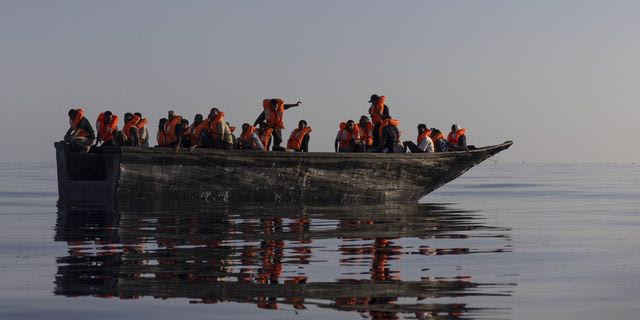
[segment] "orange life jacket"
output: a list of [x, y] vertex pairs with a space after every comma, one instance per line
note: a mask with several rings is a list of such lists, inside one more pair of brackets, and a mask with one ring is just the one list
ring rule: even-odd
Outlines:
[[105, 124], [105, 117], [104, 113], [100, 113], [100, 114], [96, 122], [96, 130], [98, 134], [98, 139], [104, 142], [108, 142], [113, 140], [113, 135], [117, 130], [117, 126], [119, 119], [116, 115], [112, 115], [112, 120], [110, 124]]
[[280, 99], [276, 99], [277, 101], [277, 105], [275, 111], [271, 108], [271, 99], [263, 99], [263, 106], [265, 117], [267, 124], [270, 128], [279, 129], [284, 129], [284, 101]]
[[383, 121], [382, 121], [380, 125], [379, 132], [379, 137], [382, 137], [384, 128], [389, 125], [392, 125], [397, 127], [400, 123], [400, 121], [396, 119], [387, 119]]
[[372, 122], [368, 121], [365, 128], [362, 127], [358, 125], [360, 138], [366, 145], [367, 146], [371, 146], [373, 143], [373, 127]]
[[418, 135], [417, 140], [417, 145], [420, 145], [423, 140], [424, 140], [431, 135], [431, 130], [427, 129], [426, 131]]
[[377, 124], [382, 122], [383, 121], [381, 117], [382, 113], [383, 114], [385, 102], [386, 102], [386, 97], [384, 96], [380, 96], [378, 100], [369, 110], [373, 124]]
[[175, 127], [181, 122], [182, 118], [181, 116], [176, 115], [170, 120], [165, 124], [164, 130], [165, 140], [165, 144], [168, 144], [177, 143], [178, 140], [175, 131]]
[[288, 149], [292, 149], [298, 151], [300, 151], [302, 144], [302, 142], [305, 136], [313, 130], [309, 127], [306, 127], [301, 130], [297, 128], [292, 132], [288, 141], [287, 146]]
[[339, 144], [341, 148], [348, 147], [350, 144], [352, 139], [356, 139], [356, 142], [360, 140], [360, 136], [359, 132], [360, 130], [358, 125], [355, 125], [351, 133], [347, 129], [347, 124], [343, 122], [341, 123], [340, 124], [340, 130], [338, 134], [339, 140]]
[[89, 132], [84, 131], [86, 130], [81, 129], [78, 127], [81, 121], [84, 117], [84, 110], [80, 108], [76, 109], [77, 113], [75, 117], [72, 121], [70, 120], [71, 127], [74, 129], [74, 137], [87, 137], [89, 136]]
[[462, 128], [454, 132], [450, 132], [447, 138], [447, 141], [453, 145], [458, 145], [460, 136], [465, 134], [466, 130], [467, 129]]
[[208, 129], [213, 139], [217, 140], [217, 138], [219, 134], [218, 124], [223, 123], [224, 121], [224, 112], [219, 112], [215, 117], [214, 119], [209, 121], [209, 124]]
[[445, 139], [444, 134], [441, 132], [440, 131], [437, 135], [434, 133], [433, 132], [431, 137], [434, 142], [439, 141], [437, 140]]
[[[130, 135], [131, 128], [134, 127], [139, 130], [138, 123], [142, 122], [140, 117], [134, 115], [124, 126], [122, 130], [124, 134], [128, 141], [131, 138]], [[144, 124], [146, 124], [146, 119], [144, 119]]]
[[157, 143], [159, 146], [163, 146], [167, 144], [167, 138], [165, 132], [164, 134], [164, 130], [158, 130], [156, 137]]
[[262, 133], [260, 133], [260, 131], [257, 132], [258, 136], [260, 139], [265, 149], [266, 152], [271, 138], [273, 129], [272, 128], [268, 128]]
[[203, 121], [196, 125], [195, 123], [191, 124], [191, 125], [187, 131], [189, 136], [192, 140], [193, 141], [195, 141], [200, 138], [202, 130], [204, 130], [209, 125], [209, 121], [208, 119], [204, 119]]
[[256, 127], [254, 126], [250, 126], [246, 131], [242, 133], [240, 137], [241, 141], [245, 144], [251, 145], [253, 148], [257, 148], [257, 146], [254, 141], [252, 135], [257, 132], [256, 131]]

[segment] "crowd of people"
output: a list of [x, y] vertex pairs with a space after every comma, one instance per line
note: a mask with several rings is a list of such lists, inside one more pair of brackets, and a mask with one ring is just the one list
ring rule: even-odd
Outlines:
[[[243, 123], [238, 137], [234, 133], [236, 128], [228, 123], [223, 112], [217, 108], [212, 108], [206, 118], [201, 114], [196, 114], [192, 123], [173, 111], [169, 111], [166, 118], [159, 119], [156, 137], [156, 147], [186, 148], [192, 150], [198, 147], [202, 148], [308, 152], [311, 128], [305, 120], [299, 120], [297, 128], [292, 131], [285, 147], [283, 147], [284, 112], [290, 108], [301, 106], [300, 100], [294, 104], [286, 104], [280, 99], [263, 99], [263, 110], [253, 124]], [[416, 153], [472, 150], [473, 146], [467, 145], [466, 130], [455, 124], [451, 126], [451, 131], [447, 137], [438, 129], [419, 123], [416, 142], [408, 141], [400, 142], [399, 120], [392, 118], [386, 103], [386, 97], [373, 94], [370, 98], [369, 117], [363, 114], [358, 122], [351, 120], [340, 123], [334, 146], [336, 152]], [[64, 138], [70, 149], [77, 152], [88, 152], [93, 146], [128, 146], [149, 147], [148, 120], [138, 113], [125, 113], [123, 129], [119, 130], [119, 118], [110, 111], [101, 112], [97, 119], [95, 131], [85, 116], [83, 109], [72, 109], [68, 112], [70, 127]]]

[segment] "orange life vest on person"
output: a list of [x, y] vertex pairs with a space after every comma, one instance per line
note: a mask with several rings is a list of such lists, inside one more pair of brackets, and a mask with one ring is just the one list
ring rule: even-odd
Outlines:
[[383, 114], [385, 102], [386, 102], [386, 97], [384, 96], [380, 96], [378, 100], [369, 110], [373, 124], [377, 124], [383, 122], [381, 115]]
[[396, 119], [387, 119], [383, 121], [382, 121], [380, 125], [379, 132], [379, 137], [382, 137], [383, 133], [383, 129], [387, 126], [392, 125], [397, 127], [400, 123], [400, 121]]
[[277, 101], [277, 105], [275, 111], [271, 108], [271, 99], [263, 99], [263, 106], [265, 117], [267, 124], [270, 128], [279, 129], [284, 129], [284, 101], [280, 99], [276, 99]]
[[466, 129], [462, 128], [454, 132], [450, 132], [447, 138], [447, 141], [453, 145], [458, 145], [460, 136], [465, 134], [466, 133]]
[[161, 130], [159, 129], [156, 136], [157, 143], [159, 146], [163, 146], [167, 144], [167, 138], [165, 132], [164, 134], [164, 130]]
[[204, 119], [204, 120], [196, 125], [195, 123], [191, 124], [191, 125], [187, 131], [189, 136], [192, 140], [193, 141], [195, 141], [200, 138], [202, 130], [204, 130], [209, 124], [209, 119]]
[[426, 131], [418, 135], [417, 140], [417, 145], [420, 145], [423, 140], [424, 140], [431, 135], [431, 130], [427, 129]]
[[181, 116], [176, 115], [175, 117], [170, 120], [166, 123], [164, 129], [165, 141], [165, 145], [168, 144], [177, 143], [178, 140], [175, 131], [175, 127], [181, 122], [182, 118]]
[[84, 110], [80, 108], [75, 110], [78, 112], [73, 120], [70, 119], [70, 124], [71, 126], [74, 130], [74, 137], [87, 137], [89, 136], [89, 132], [84, 131], [86, 130], [81, 129], [78, 127], [81, 121], [84, 117]]
[[439, 140], [444, 139], [445, 139], [444, 134], [441, 132], [440, 131], [437, 135], [434, 133], [433, 132], [431, 137], [434, 143]]
[[373, 145], [373, 126], [372, 124], [369, 120], [364, 128], [358, 125], [360, 138], [366, 145], [368, 147], [372, 145]]
[[113, 135], [117, 130], [117, 126], [119, 119], [116, 115], [112, 115], [112, 120], [110, 124], [105, 124], [105, 117], [104, 113], [100, 113], [99, 117], [97, 118], [96, 125], [96, 130], [98, 134], [98, 139], [104, 142], [108, 142], [113, 140]]
[[292, 132], [288, 141], [287, 146], [288, 149], [292, 149], [298, 151], [300, 151], [302, 144], [302, 142], [305, 136], [313, 130], [309, 127], [306, 127], [301, 130], [297, 128]]
[[214, 119], [209, 121], [208, 131], [209, 131], [214, 140], [217, 140], [218, 138], [219, 133], [218, 124], [223, 123], [224, 123], [224, 112], [219, 112], [215, 117]]
[[273, 129], [272, 128], [268, 128], [262, 133], [258, 130], [257, 134], [261, 141], [265, 149], [265, 151], [269, 151], [266, 149], [268, 149], [269, 143], [272, 136]]
[[123, 127], [122, 132], [123, 130], [123, 133], [127, 139], [128, 141], [131, 137], [130, 136], [130, 129], [134, 127], [139, 130], [142, 127], [138, 127], [138, 123], [143, 121], [145, 125], [146, 123], [146, 119], [142, 120], [141, 119], [140, 117], [134, 115]]
[[257, 132], [256, 131], [256, 127], [254, 126], [250, 126], [246, 131], [242, 133], [240, 137], [241, 141], [245, 144], [250, 145], [254, 148], [258, 148], [254, 141], [252, 135]]
[[339, 143], [340, 147], [344, 148], [349, 146], [351, 142], [352, 139], [355, 139], [357, 143], [360, 139], [360, 133], [359, 135], [360, 130], [358, 125], [354, 125], [352, 132], [347, 131], [347, 124], [344, 122], [340, 123], [339, 139]]

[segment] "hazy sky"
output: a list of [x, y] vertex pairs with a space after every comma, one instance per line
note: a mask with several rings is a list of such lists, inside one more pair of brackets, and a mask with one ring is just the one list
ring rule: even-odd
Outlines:
[[339, 122], [366, 114], [370, 93], [385, 94], [393, 116], [400, 120], [404, 139], [415, 139], [418, 122], [447, 130], [454, 121], [467, 128], [469, 143], [485, 146], [513, 139], [514, 147], [499, 156], [499, 161], [640, 162], [640, 1], [632, 1], [307, 1], [0, 1], [0, 160], [54, 161], [53, 141], [61, 139], [68, 126], [66, 113], [71, 106], [83, 106], [92, 124], [100, 111], [108, 109], [120, 115], [128, 111], [139, 111], [149, 118], [154, 139], [157, 121], [171, 108], [192, 120], [195, 113], [205, 113], [213, 106], [220, 107], [234, 126], [254, 121], [260, 111], [262, 98], [281, 97], [290, 102], [303, 100], [303, 106], [286, 112], [286, 138], [299, 119], [305, 118], [313, 129], [310, 147], [313, 151], [331, 151]]

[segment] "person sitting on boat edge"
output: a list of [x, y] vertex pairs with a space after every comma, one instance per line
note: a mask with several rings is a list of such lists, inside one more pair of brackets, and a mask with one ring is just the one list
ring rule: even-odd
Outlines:
[[143, 147], [149, 147], [149, 133], [147, 127], [147, 119], [143, 118], [141, 113], [139, 112], [135, 112], [134, 115], [140, 117], [141, 121], [142, 119], [143, 121], [139, 127], [140, 137], [140, 145]]
[[283, 100], [275, 98], [271, 99], [263, 99], [263, 111], [259, 116], [254, 123], [254, 126], [261, 122], [265, 121], [272, 130], [273, 140], [273, 150], [283, 151], [283, 148], [279, 145], [283, 142], [282, 135], [282, 131], [284, 128], [284, 111], [292, 107], [296, 107], [301, 105], [301, 100], [294, 104], [285, 104]]
[[177, 141], [174, 147], [176, 151], [182, 148], [191, 148], [191, 138], [189, 134], [189, 121], [186, 119], [182, 119], [175, 128], [176, 132]]
[[297, 152], [308, 152], [308, 145], [310, 138], [309, 133], [313, 130], [307, 124], [306, 120], [300, 120], [299, 125], [291, 134], [287, 144], [287, 148]]
[[336, 136], [334, 147], [335, 152], [364, 152], [364, 145], [360, 139], [360, 131], [358, 127], [353, 120], [348, 120], [345, 124], [345, 122], [340, 123], [339, 130]]
[[257, 134], [261, 141], [264, 148], [264, 151], [268, 151], [270, 147], [273, 129], [268, 127], [268, 125], [264, 122], [260, 122], [258, 127]]
[[107, 110], [107, 111], [100, 113], [96, 121], [96, 128], [97, 136], [95, 144], [96, 145], [102, 141], [102, 146], [116, 146], [115, 135], [118, 131], [118, 123], [119, 119], [117, 115], [113, 115], [111, 111]]
[[368, 102], [372, 104], [370, 105], [369, 112], [373, 125], [372, 133], [373, 135], [373, 148], [379, 147], [379, 143], [381, 139], [380, 132], [380, 127], [385, 117], [390, 117], [389, 108], [385, 103], [386, 101], [386, 97], [373, 94]]
[[399, 142], [400, 134], [399, 129], [396, 127], [400, 124], [399, 120], [391, 118], [390, 116], [383, 116], [383, 120], [380, 124], [379, 133], [378, 133], [381, 138], [379, 144], [374, 150], [374, 152], [382, 153], [386, 153], [403, 152], [405, 148]]
[[190, 145], [189, 150], [192, 151], [197, 147], [202, 145], [201, 140], [202, 132], [207, 129], [208, 123], [208, 119], [204, 119], [202, 114], [196, 114], [193, 122], [188, 129], [188, 133], [190, 140]]
[[453, 124], [451, 128], [451, 132], [447, 135], [448, 151], [466, 151], [471, 150], [476, 148], [471, 145], [467, 145], [466, 133], [466, 129], [462, 128], [458, 124]]
[[208, 120], [209, 124], [202, 134], [202, 142], [205, 147], [219, 149], [233, 149], [233, 138], [229, 126], [224, 118], [224, 112], [222, 112], [217, 108], [212, 108], [208, 116]]
[[361, 141], [363, 145], [365, 152], [373, 148], [373, 125], [369, 119], [366, 115], [362, 115], [358, 124], [359, 133]]
[[167, 121], [164, 127], [165, 142], [164, 146], [171, 147], [177, 147], [179, 138], [182, 134], [182, 127], [180, 124], [182, 120], [182, 116], [177, 115], [173, 110], [168, 112], [168, 116]]
[[95, 133], [90, 123], [84, 115], [84, 110], [80, 108], [76, 109], [69, 109], [68, 114], [70, 127], [65, 134], [64, 140], [69, 146], [71, 151], [76, 152], [88, 152], [91, 145], [92, 145], [95, 138]]
[[120, 132], [118, 132], [116, 139], [119, 145], [124, 146], [142, 146], [142, 131], [146, 125], [147, 120], [140, 117], [131, 113], [125, 113], [124, 118], [125, 124]]
[[162, 147], [166, 146], [167, 142], [167, 138], [165, 133], [164, 130], [165, 126], [169, 119], [165, 118], [161, 118], [159, 121], [158, 125], [158, 129], [156, 137], [157, 146], [155, 147]]
[[242, 126], [242, 132], [238, 141], [239, 149], [246, 150], [264, 150], [264, 147], [257, 133], [256, 127], [251, 125], [245, 122]]
[[434, 151], [437, 152], [444, 152], [448, 151], [448, 145], [444, 135], [439, 129], [435, 128], [431, 128], [431, 138], [434, 145]]
[[425, 124], [419, 124], [417, 128], [418, 132], [417, 142], [415, 143], [411, 141], [405, 141], [403, 144], [405, 148], [414, 153], [434, 152], [434, 145], [432, 140], [430, 137], [431, 132]]

